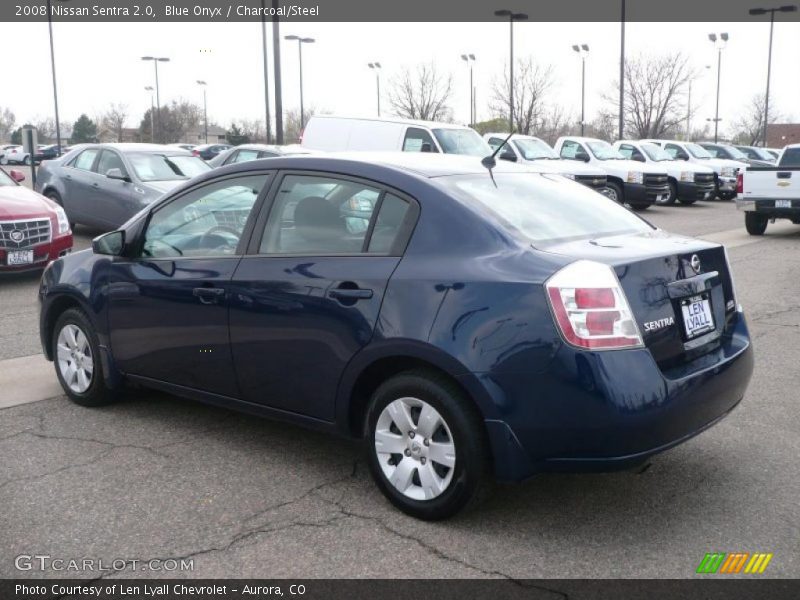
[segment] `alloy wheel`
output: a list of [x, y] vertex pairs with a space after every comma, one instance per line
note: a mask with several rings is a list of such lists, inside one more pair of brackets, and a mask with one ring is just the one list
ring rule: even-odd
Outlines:
[[72, 392], [79, 394], [85, 393], [91, 385], [94, 371], [94, 363], [90, 344], [86, 334], [76, 325], [68, 322], [60, 331], [57, 340], [57, 358], [59, 370], [64, 382]]
[[452, 481], [456, 457], [454, 441], [449, 427], [439, 412], [428, 403], [417, 398], [405, 397], [393, 401], [384, 408], [377, 421], [374, 434], [375, 450], [383, 473], [389, 482], [406, 497], [416, 500], [430, 500], [442, 494]]

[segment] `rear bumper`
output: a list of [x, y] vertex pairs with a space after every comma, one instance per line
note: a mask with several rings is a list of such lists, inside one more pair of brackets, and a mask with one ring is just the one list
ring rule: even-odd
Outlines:
[[714, 193], [714, 187], [713, 182], [708, 184], [699, 184], [695, 182], [679, 182], [677, 188], [678, 198], [692, 200], [706, 200], [711, 198]]
[[[38, 245], [33, 247], [34, 255], [34, 261], [32, 264], [11, 266], [7, 265], [7, 253], [14, 249], [0, 248], [0, 273], [14, 273], [42, 269], [54, 260], [69, 253], [73, 246], [73, 235], [70, 233], [55, 238], [48, 243]], [[29, 250], [32, 248], [23, 248], [23, 250]]]
[[789, 219], [795, 222], [800, 221], [800, 198], [796, 199], [789, 199], [790, 207], [776, 207], [776, 200], [772, 199], [745, 199], [737, 197], [736, 202], [737, 209], [746, 212], [753, 212], [764, 215], [770, 218], [776, 218]]
[[533, 375], [521, 373], [492, 377], [495, 388], [503, 391], [504, 419], [486, 424], [494, 452], [497, 478], [508, 480], [522, 480], [540, 471], [610, 471], [633, 466], [702, 432], [729, 414], [743, 397], [752, 375], [753, 355], [744, 315], [737, 313], [719, 348], [685, 365], [662, 372], [647, 349], [601, 352], [582, 352], [563, 346], [554, 358], [551, 368], [546, 374]]

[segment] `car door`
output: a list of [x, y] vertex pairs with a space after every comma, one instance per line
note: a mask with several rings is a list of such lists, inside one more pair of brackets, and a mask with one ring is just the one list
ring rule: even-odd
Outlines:
[[116, 228], [124, 223], [139, 210], [139, 205], [134, 195], [130, 181], [109, 178], [107, 173], [113, 169], [118, 169], [123, 176], [129, 176], [129, 172], [119, 152], [105, 148], [101, 151], [95, 170], [97, 174], [96, 180], [92, 182], [87, 202], [88, 207], [97, 220], [102, 221], [107, 227]]
[[285, 173], [273, 187], [269, 208], [262, 209], [248, 253], [236, 268], [231, 287], [230, 332], [234, 362], [244, 400], [328, 421], [334, 419], [334, 400], [339, 377], [352, 356], [371, 340], [387, 282], [400, 260], [418, 212], [416, 202], [369, 182], [326, 174]]
[[268, 173], [248, 173], [207, 181], [158, 207], [150, 213], [132, 257], [115, 259], [109, 273], [108, 316], [112, 352], [119, 367], [124, 373], [232, 397], [239, 397], [232, 361], [228, 332], [229, 286], [251, 228], [255, 205], [270, 178]]
[[94, 176], [92, 170], [100, 153], [100, 148], [87, 148], [80, 153], [70, 164], [63, 169], [65, 195], [62, 201], [70, 222], [77, 222], [94, 224], [94, 216], [92, 215], [90, 202], [93, 190]]

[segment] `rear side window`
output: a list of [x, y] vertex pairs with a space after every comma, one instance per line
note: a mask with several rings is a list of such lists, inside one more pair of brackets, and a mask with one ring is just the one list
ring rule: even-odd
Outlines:
[[783, 153], [782, 157], [780, 161], [780, 166], [791, 167], [800, 167], [800, 147], [794, 147], [792, 148], [787, 148]]
[[98, 149], [88, 149], [80, 153], [73, 163], [73, 166], [78, 169], [90, 171], [97, 155], [99, 151]]
[[455, 196], [479, 212], [490, 215], [511, 231], [523, 237], [535, 245], [543, 246], [562, 241], [653, 231], [653, 227], [621, 206], [578, 183], [566, 182], [561, 177], [545, 174], [519, 174], [501, 173], [494, 176], [496, 185], [488, 175], [451, 176], [440, 179], [452, 191]]

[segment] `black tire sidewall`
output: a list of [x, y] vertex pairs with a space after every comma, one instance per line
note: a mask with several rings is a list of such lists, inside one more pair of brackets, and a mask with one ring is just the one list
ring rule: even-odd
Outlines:
[[624, 203], [624, 194], [621, 186], [615, 182], [607, 182], [606, 187], [610, 189], [613, 189], [616, 195], [616, 200], [613, 200], [622, 206]]
[[[94, 328], [85, 313], [76, 307], [67, 310], [58, 317], [52, 334], [51, 345], [57, 377], [66, 395], [74, 402], [82, 406], [98, 406], [108, 403], [109, 398], [102, 371], [99, 346]], [[60, 331], [68, 324], [72, 324], [78, 327], [87, 338], [91, 349], [93, 362], [93, 374], [92, 381], [88, 389], [82, 393], [76, 393], [70, 389], [64, 380], [58, 364], [57, 342]]]
[[750, 235], [759, 236], [764, 234], [767, 228], [769, 220], [767, 216], [750, 212], [752, 213], [745, 213], [745, 226], [747, 231]]
[[[468, 505], [478, 491], [487, 470], [487, 454], [484, 431], [478, 426], [476, 410], [465, 403], [470, 401], [437, 379], [423, 375], [410, 373], [396, 376], [381, 385], [373, 395], [365, 422], [364, 441], [368, 464], [372, 475], [382, 493], [398, 508], [409, 515], [426, 520], [437, 520], [451, 517]], [[387, 404], [402, 397], [415, 397], [428, 403], [437, 410], [448, 425], [456, 450], [456, 460], [453, 476], [447, 489], [436, 498], [421, 501], [407, 498], [388, 481], [380, 466], [374, 444], [374, 433], [378, 418]]]

